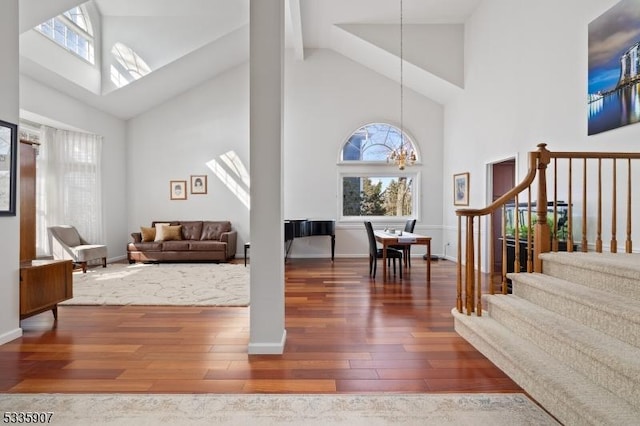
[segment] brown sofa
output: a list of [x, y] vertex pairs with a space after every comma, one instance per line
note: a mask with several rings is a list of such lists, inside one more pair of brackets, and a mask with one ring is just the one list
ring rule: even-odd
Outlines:
[[[235, 257], [236, 251], [237, 231], [233, 230], [229, 221], [154, 221], [149, 228], [141, 227], [141, 232], [134, 232], [130, 235], [134, 240], [127, 245], [127, 256], [130, 263], [139, 262], [206, 261], [224, 262]], [[156, 224], [168, 224], [168, 227], [163, 227], [161, 231], [157, 231]], [[156, 238], [156, 232], [164, 232], [165, 236], [157, 235], [161, 239]]]

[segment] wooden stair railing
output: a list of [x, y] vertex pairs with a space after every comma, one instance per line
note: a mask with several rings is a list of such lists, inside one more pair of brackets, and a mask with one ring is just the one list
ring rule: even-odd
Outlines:
[[[502, 215], [501, 244], [502, 269], [499, 281], [500, 293], [508, 294], [506, 209], [508, 204], [521, 205], [520, 198], [526, 194], [526, 212], [527, 222], [523, 236], [517, 228], [513, 236], [515, 253], [513, 271], [521, 271], [520, 258], [520, 242], [526, 243], [526, 272], [542, 272], [542, 263], [538, 254], [559, 250], [559, 234], [566, 232], [566, 251], [573, 252], [578, 248], [573, 236], [577, 228], [574, 218], [576, 211], [573, 205], [576, 194], [581, 206], [579, 249], [584, 252], [589, 251], [589, 237], [593, 238], [592, 250], [601, 253], [603, 249], [603, 161], [608, 161], [605, 165], [606, 171], [611, 171], [609, 178], [610, 189], [607, 194], [611, 196], [611, 208], [607, 217], [610, 221], [611, 238], [609, 244], [609, 252], [614, 253], [618, 252], [617, 223], [618, 217], [619, 189], [625, 185], [618, 180], [618, 162], [626, 162], [626, 180], [625, 212], [619, 215], [626, 215], [625, 252], [632, 253], [632, 160], [640, 160], [640, 153], [618, 152], [551, 152], [546, 149], [546, 144], [539, 144], [537, 151], [529, 152], [529, 170], [523, 181], [488, 206], [481, 209], [460, 209], [455, 211], [458, 218], [457, 253], [457, 291], [456, 308], [462, 313], [482, 315], [482, 301], [483, 276], [488, 275], [488, 292], [495, 295], [495, 281], [493, 248], [496, 243], [492, 217], [498, 214]], [[486, 216], [489, 236], [489, 274], [482, 274], [482, 220]], [[560, 233], [558, 217], [559, 193], [567, 198], [567, 222], [562, 224], [564, 231]], [[582, 161], [581, 193], [574, 194], [574, 174], [580, 173], [573, 168], [578, 159]], [[597, 170], [590, 174], [589, 160], [597, 162]], [[558, 160], [566, 160], [566, 169], [558, 171]], [[591, 201], [594, 191], [590, 180], [596, 178], [596, 199]], [[532, 203], [532, 186], [537, 183], [536, 201]], [[546, 189], [552, 187], [552, 203], [548, 199]], [[593, 216], [595, 210], [595, 230], [591, 230]], [[547, 178], [550, 163], [552, 179]], [[534, 205], [536, 209], [534, 220], [531, 212]], [[560, 183], [563, 190], [557, 189]]]

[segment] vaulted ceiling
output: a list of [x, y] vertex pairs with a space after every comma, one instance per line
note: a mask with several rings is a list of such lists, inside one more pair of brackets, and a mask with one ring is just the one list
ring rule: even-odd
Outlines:
[[[71, 73], [62, 72], [52, 62], [52, 57], [33, 50], [22, 38], [32, 37], [32, 27], [81, 3], [76, 0], [20, 0], [21, 61], [20, 65], [22, 74], [122, 119], [133, 117], [248, 60], [249, 50], [249, 0], [91, 0], [100, 18], [100, 32], [108, 42], [120, 36], [143, 58], [153, 72], [129, 85], [113, 90], [100, 89], [90, 90], [78, 83]], [[331, 49], [390, 78], [398, 79], [400, 0], [285, 0], [285, 46], [291, 49], [297, 60], [304, 60], [307, 49]], [[481, 0], [403, 0], [403, 14], [406, 34], [423, 41], [422, 54], [408, 59], [405, 80], [408, 86], [441, 103], [463, 86], [462, 65], [450, 63], [449, 56], [437, 51], [443, 37], [460, 37], [464, 30], [459, 30]], [[461, 68], [451, 72], [446, 67]], [[104, 58], [103, 54], [96, 52], [96, 57]]]

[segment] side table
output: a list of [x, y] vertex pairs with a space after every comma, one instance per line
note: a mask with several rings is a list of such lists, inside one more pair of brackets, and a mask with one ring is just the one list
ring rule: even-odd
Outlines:
[[57, 303], [73, 298], [73, 290], [72, 272], [73, 266], [71, 260], [45, 260], [33, 260], [20, 263], [20, 320], [51, 309], [55, 320], [57, 320]]

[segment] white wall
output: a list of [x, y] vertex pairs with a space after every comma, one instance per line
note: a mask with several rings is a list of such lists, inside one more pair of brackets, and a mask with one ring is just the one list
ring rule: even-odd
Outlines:
[[[244, 194], [249, 193], [249, 187], [235, 171], [226, 165], [222, 156], [230, 151], [235, 153], [248, 174], [249, 126], [249, 83], [248, 64], [245, 63], [129, 121], [127, 128], [127, 158], [128, 191], [128, 224], [129, 232], [139, 231], [140, 226], [149, 226], [153, 220], [230, 220], [239, 234], [238, 252], [242, 252], [242, 245], [249, 237], [249, 211], [243, 200]], [[193, 195], [189, 193], [187, 200], [170, 200], [169, 180], [189, 180], [190, 175], [208, 175], [208, 193], [204, 195]], [[224, 172], [219, 176], [206, 164], [214, 160]]]
[[527, 152], [535, 150], [538, 143], [545, 142], [551, 151], [639, 151], [640, 125], [631, 125], [593, 136], [587, 136], [587, 109], [586, 100], [588, 52], [588, 23], [615, 4], [616, 0], [581, 0], [522, 2], [507, 0], [487, 0], [482, 2], [467, 24], [465, 42], [465, 90], [458, 100], [445, 109], [444, 177], [444, 213], [445, 240], [456, 242], [456, 218], [451, 200], [452, 184], [450, 175], [467, 170], [471, 173], [470, 207], [483, 207], [487, 201], [485, 163], [517, 153], [519, 181], [527, 171]]
[[[400, 93], [398, 84], [330, 50], [306, 50], [305, 61], [295, 61], [290, 54], [286, 59], [285, 82], [285, 159], [284, 172], [285, 216], [292, 219], [303, 218], [338, 219], [338, 158], [343, 145], [355, 130], [367, 123], [383, 121], [398, 125], [400, 120]], [[432, 250], [434, 254], [441, 253], [440, 227], [442, 220], [441, 211], [443, 116], [442, 106], [406, 88], [404, 98], [404, 128], [412, 136], [422, 155], [422, 164], [411, 169], [420, 171], [420, 186], [422, 198], [416, 232], [425, 232], [433, 237]], [[336, 239], [336, 256], [358, 256], [367, 254], [368, 243], [362, 222], [337, 224]], [[324, 238], [294, 239], [292, 256], [330, 256], [329, 244]], [[418, 245], [415, 250], [416, 254], [423, 253]]]
[[[233, 149], [248, 170], [248, 66], [244, 64], [129, 121], [128, 130], [129, 222], [131, 233], [155, 220], [190, 219], [230, 219], [239, 233], [238, 254], [242, 254], [242, 244], [249, 239], [249, 217], [247, 208], [226, 185], [206, 166], [207, 162]], [[288, 53], [285, 63], [285, 139], [284, 170], [285, 218], [321, 218], [336, 219], [338, 215], [338, 156], [342, 146], [351, 133], [364, 124], [381, 120], [399, 124], [399, 85], [330, 50], [308, 51], [305, 61], [297, 61]], [[441, 253], [440, 225], [442, 221], [441, 191], [442, 183], [442, 107], [409, 90], [405, 90], [405, 128], [415, 139], [423, 156], [423, 163], [420, 167], [423, 201], [417, 231], [427, 232], [434, 237], [433, 253]], [[368, 247], [363, 224], [338, 224], [336, 242], [336, 256], [365, 256]], [[169, 180], [188, 180], [191, 174], [208, 174], [209, 188], [207, 195], [189, 195], [186, 201], [169, 200]], [[307, 238], [294, 241], [291, 256], [330, 256], [328, 238]], [[249, 189], [226, 168], [233, 180], [229, 181], [243, 191]]]
[[49, 87], [43, 85], [25, 76], [20, 76], [20, 105], [22, 113], [27, 115], [29, 119], [38, 121], [37, 116], [59, 123], [59, 127], [67, 126], [103, 136], [102, 168], [103, 214], [105, 225], [106, 244], [108, 248], [108, 256], [110, 260], [124, 257], [126, 250], [126, 244], [129, 240], [126, 218], [127, 217], [126, 194], [129, 183], [126, 174], [125, 125], [124, 121], [90, 107]]
[[[0, 216], [0, 233], [2, 240], [0, 247], [0, 345], [21, 336], [18, 318], [19, 320], [19, 194], [17, 194], [17, 216]], [[3, 59], [0, 64], [0, 120], [17, 124], [19, 107], [18, 32], [18, 0], [9, 0], [4, 2], [0, 16], [0, 38], [2, 42], [0, 49]], [[20, 188], [17, 182], [16, 189]]]

